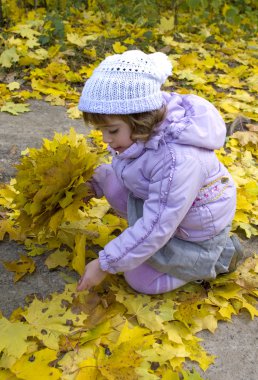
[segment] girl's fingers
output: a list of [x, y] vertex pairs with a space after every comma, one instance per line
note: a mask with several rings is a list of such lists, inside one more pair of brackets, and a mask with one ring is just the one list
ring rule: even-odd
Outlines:
[[88, 284], [87, 284], [80, 283], [79, 285], [78, 283], [77, 290], [77, 291], [81, 291], [86, 290], [90, 287], [88, 287]]
[[85, 274], [87, 273], [84, 273], [84, 274], [80, 279], [78, 283], [77, 290], [80, 291], [84, 290], [89, 288], [88, 284], [85, 278]]

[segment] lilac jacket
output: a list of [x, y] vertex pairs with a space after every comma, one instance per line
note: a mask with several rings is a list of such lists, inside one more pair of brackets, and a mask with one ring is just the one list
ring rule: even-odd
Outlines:
[[219, 161], [213, 151], [224, 145], [226, 133], [224, 121], [214, 106], [206, 100], [195, 95], [180, 95], [176, 93], [169, 94], [164, 92], [164, 101], [167, 106], [167, 114], [165, 120], [157, 127], [156, 132], [146, 143], [136, 142], [120, 155], [116, 156], [115, 152], [111, 150], [113, 157], [112, 166], [104, 165], [97, 170], [93, 183], [97, 196], [105, 195], [113, 206], [126, 214], [126, 199], [129, 191], [135, 197], [144, 200], [143, 217], [113, 240], [107, 244], [99, 254], [100, 265], [103, 270], [113, 273], [131, 270], [140, 265], [166, 244], [171, 237], [175, 236], [181, 239], [195, 242], [207, 240], [216, 235], [231, 223], [235, 212], [236, 196], [236, 190], [232, 179], [227, 170]]

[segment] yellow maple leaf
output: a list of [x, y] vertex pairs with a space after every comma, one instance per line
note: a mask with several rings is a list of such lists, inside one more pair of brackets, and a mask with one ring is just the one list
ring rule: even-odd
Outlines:
[[31, 91], [23, 90], [19, 92], [20, 98], [25, 100], [28, 99], [38, 99], [38, 100], [42, 99], [42, 96], [36, 91]]
[[40, 65], [41, 61], [37, 58], [35, 56], [31, 56], [31, 55], [24, 52], [24, 54], [19, 60], [19, 65], [22, 66], [28, 66], [32, 65], [36, 66]]
[[70, 205], [73, 201], [74, 192], [72, 191], [66, 191], [65, 190], [64, 195], [60, 201], [59, 200], [59, 204], [62, 208], [63, 209]]
[[42, 79], [37, 80], [34, 78], [32, 78], [31, 85], [33, 89], [40, 92], [41, 93], [48, 95], [50, 94], [57, 97], [61, 96], [65, 97], [66, 86], [61, 83], [59, 85], [55, 85], [55, 87], [53, 87], [53, 83], [48, 82], [41, 80]]
[[110, 228], [106, 225], [99, 224], [97, 225], [93, 224], [89, 224], [88, 228], [93, 231], [93, 232], [97, 230], [98, 234], [98, 236], [93, 239], [92, 240], [93, 243], [102, 247], [103, 247], [113, 238], [109, 235], [111, 234]]
[[67, 33], [66, 38], [67, 36], [67, 41], [77, 46], [81, 47], [85, 47], [85, 46], [87, 42], [87, 37], [85, 36], [81, 36], [77, 33]]
[[27, 246], [25, 241], [25, 245], [28, 250], [28, 256], [37, 256], [42, 254], [46, 252], [47, 250], [48, 249], [44, 246], [37, 246], [32, 244], [28, 245]]
[[87, 49], [87, 48], [83, 50], [83, 53], [87, 56], [93, 59], [96, 59], [97, 57], [97, 53], [95, 47], [91, 48], [93, 49]]
[[233, 231], [236, 230], [239, 226], [245, 233], [247, 238], [250, 238], [253, 234], [253, 236], [257, 236], [258, 235], [258, 231], [256, 227], [251, 225], [250, 223], [238, 222], [233, 221], [232, 225], [232, 229]]
[[44, 344], [47, 347], [54, 350], [58, 350], [59, 346], [59, 340], [62, 335], [68, 335], [75, 332], [83, 327], [85, 319], [87, 318], [87, 314], [75, 314], [68, 306], [72, 303], [75, 290], [75, 284], [71, 285], [67, 285], [63, 293], [59, 294], [55, 293], [51, 294], [51, 299], [41, 301], [35, 298], [26, 310], [21, 313], [31, 327], [33, 332], [33, 335], [38, 337]]
[[16, 241], [23, 240], [21, 233], [21, 228], [15, 224], [15, 221], [8, 219], [4, 219], [0, 220], [0, 240], [3, 240], [5, 236], [5, 234], [8, 234], [10, 240], [14, 240]]
[[160, 28], [161, 33], [166, 33], [164, 32], [172, 31], [174, 28], [174, 21], [175, 17], [173, 16], [169, 17], [169, 18], [162, 16], [160, 19], [159, 30]]
[[64, 232], [68, 234], [72, 234], [75, 236], [79, 234], [81, 235], [85, 235], [87, 239], [95, 239], [99, 237], [99, 233], [97, 227], [95, 223], [91, 223], [91, 219], [89, 218], [83, 218], [79, 220], [78, 219], [70, 222], [69, 221], [65, 221], [60, 225], [59, 230]]
[[[79, 350], [75, 349], [76, 350], [70, 350], [64, 354], [62, 358], [59, 361], [59, 366], [62, 370], [63, 377], [69, 379], [70, 377], [74, 378], [75, 373], [81, 374], [92, 367], [87, 365], [94, 356], [97, 349], [95, 342], [93, 344], [89, 343], [87, 345], [81, 346]], [[91, 376], [82, 378], [82, 376], [78, 378], [80, 378], [83, 380], [87, 379], [91, 380]], [[92, 379], [95, 380], [94, 376]], [[88, 373], [91, 374], [91, 372]], [[98, 378], [95, 379], [98, 380]]]
[[224, 101], [223, 101], [219, 104], [220, 108], [227, 112], [227, 113], [231, 114], [235, 114], [239, 113], [239, 109], [237, 109], [234, 105], [230, 104], [230, 102], [226, 100]]
[[13, 32], [19, 34], [24, 38], [28, 38], [29, 39], [35, 36], [36, 35], [40, 35], [40, 33], [36, 30], [31, 27], [28, 23], [23, 24], [19, 23], [21, 24], [18, 23], [10, 29]]
[[82, 81], [82, 77], [81, 76], [78, 72], [68, 71], [69, 72], [65, 72], [65, 78], [70, 82], [76, 82], [74, 83], [80, 82]]
[[5, 262], [4, 260], [3, 264], [7, 270], [8, 270], [15, 273], [14, 280], [14, 282], [16, 282], [29, 273], [33, 273], [35, 270], [35, 265], [34, 261], [30, 258], [24, 255], [21, 255], [19, 260], [10, 262]]
[[246, 124], [246, 128], [250, 131], [254, 132], [258, 132], [258, 124]]
[[202, 78], [203, 74], [202, 72], [196, 72], [198, 71], [193, 72], [192, 69], [184, 69], [180, 74], [179, 72], [178, 77], [181, 79], [186, 79], [190, 82], [194, 83], [195, 84], [203, 84], [206, 82], [204, 78]]
[[128, 321], [129, 320], [126, 320], [121, 331], [118, 339], [116, 343], [118, 345], [123, 344], [121, 343], [129, 342], [132, 340], [141, 339], [139, 340], [143, 339], [144, 336], [149, 333], [149, 330], [145, 328], [143, 328], [139, 326], [129, 326]]
[[7, 86], [11, 92], [12, 91], [20, 88], [20, 83], [18, 82], [12, 82], [7, 85]]
[[23, 324], [22, 322], [9, 322], [6, 318], [2, 317], [0, 320], [0, 329], [1, 333], [0, 348], [0, 353], [2, 350], [8, 355], [16, 358], [20, 358], [26, 352], [29, 345], [29, 343], [26, 338], [31, 335], [33, 330], [32, 331], [31, 326]]
[[125, 292], [124, 293], [121, 289], [117, 289], [116, 296], [117, 301], [123, 303], [126, 307], [129, 313], [135, 316], [140, 324], [148, 328], [152, 331], [156, 331], [163, 330], [165, 321], [166, 322], [173, 319], [173, 312], [174, 314], [173, 306], [174, 304], [172, 300], [163, 300], [159, 302], [157, 301], [151, 301], [150, 296], [138, 294], [129, 294]]
[[237, 138], [240, 144], [240, 145], [244, 146], [250, 143], [255, 144], [255, 145], [258, 144], [258, 133], [256, 132], [248, 131], [244, 132], [240, 131], [239, 132], [235, 132], [233, 135], [234, 138]]
[[219, 315], [224, 319], [222, 320], [231, 320], [232, 316], [232, 314], [236, 314], [236, 312], [232, 305], [230, 304], [228, 304], [228, 305], [224, 307], [220, 307], [220, 309], [218, 311]]
[[183, 343], [182, 339], [187, 340], [192, 339], [192, 335], [189, 329], [180, 321], [174, 321], [167, 323], [164, 327], [164, 332], [165, 330], [167, 334], [170, 341], [181, 344]]
[[66, 102], [65, 104], [65, 99], [63, 99], [57, 96], [55, 96], [52, 94], [49, 95], [45, 97], [45, 101], [49, 102], [52, 104], [50, 105], [61, 106], [65, 106]]
[[251, 317], [252, 321], [256, 315], [257, 318], [258, 314], [258, 311], [256, 307], [252, 305], [248, 302], [246, 301], [242, 298], [241, 300], [242, 304], [241, 309], [246, 309], [249, 313]]
[[35, 48], [36, 47], [40, 46], [40, 44], [37, 38], [33, 36], [30, 38], [25, 42], [26, 46], [30, 48], [31, 49]]
[[18, 380], [18, 377], [9, 370], [4, 369], [0, 369], [0, 379], [3, 380]]
[[257, 181], [254, 180], [256, 179], [250, 180], [245, 184], [245, 189], [247, 193], [254, 196], [254, 200], [256, 200], [256, 196], [258, 195], [258, 186]]
[[206, 315], [194, 316], [193, 319], [195, 326], [196, 327], [192, 330], [195, 332], [196, 332], [207, 329], [208, 330], [213, 333], [214, 333], [217, 328], [218, 321], [216, 316], [215, 315], [209, 314], [210, 315]]
[[203, 348], [199, 345], [197, 345], [195, 340], [191, 340], [186, 342], [186, 349], [189, 354], [188, 354], [190, 359], [194, 361], [197, 361], [201, 368], [205, 371], [210, 365], [214, 363], [215, 357], [215, 356], [208, 355]]
[[85, 75], [88, 79], [91, 76], [95, 68], [97, 67], [98, 63], [98, 62], [93, 63], [95, 64], [91, 64], [87, 66], [82, 66], [80, 70], [79, 69], [79, 74], [85, 77]]
[[[107, 199], [93, 199], [89, 202], [91, 203], [93, 207], [92, 208], [88, 210], [88, 215], [93, 218], [96, 217], [94, 218], [102, 219], [107, 212], [110, 208], [110, 206], [106, 200]], [[114, 217], [115, 219], [115, 216]]]
[[29, 58], [39, 60], [39, 61], [44, 60], [48, 58], [48, 52], [47, 50], [43, 48], [38, 48], [40, 49], [37, 49], [28, 53], [28, 55], [27, 55]]
[[57, 44], [56, 45], [50, 46], [48, 50], [48, 55], [50, 59], [54, 58], [59, 52], [61, 47], [61, 45]]
[[101, 323], [96, 326], [96, 327], [91, 329], [86, 332], [81, 333], [80, 340], [80, 344], [84, 344], [87, 342], [95, 340], [101, 337], [103, 338], [106, 335], [111, 332], [111, 324], [109, 320], [108, 320]]
[[255, 101], [255, 99], [252, 95], [247, 92], [246, 91], [237, 89], [234, 94], [230, 94], [229, 96], [240, 101], [242, 101], [248, 103]]
[[60, 379], [61, 374], [60, 370], [55, 367], [48, 365], [57, 358], [57, 352], [48, 348], [45, 348], [32, 354], [26, 354], [20, 359], [12, 366], [11, 371], [17, 375], [19, 379], [30, 380], [35, 380], [35, 373], [38, 380], [43, 380], [50, 379], [56, 380]]
[[1, 112], [6, 112], [10, 113], [14, 115], [17, 115], [21, 113], [27, 112], [31, 111], [29, 109], [29, 105], [27, 104], [23, 104], [11, 102], [6, 102], [4, 106], [1, 107]]
[[[148, 361], [157, 362], [161, 364], [164, 364], [169, 361], [169, 362], [174, 360], [176, 358], [182, 358], [183, 361], [189, 354], [185, 345], [186, 344], [176, 344], [169, 342], [166, 338], [162, 338], [162, 345], [158, 344], [154, 344], [153, 350], [151, 347], [151, 349], [143, 351], [142, 354], [144, 357], [148, 358]], [[174, 367], [173, 364], [172, 367]]]
[[66, 250], [56, 250], [56, 251], [50, 254], [45, 261], [45, 265], [49, 268], [47, 269], [52, 269], [58, 267], [58, 266], [65, 267], [67, 266], [70, 260], [71, 256], [71, 252], [70, 252]]
[[67, 33], [66, 37], [67, 37], [68, 42], [69, 42], [82, 48], [86, 46], [87, 42], [95, 40], [98, 37], [94, 34], [86, 36], [81, 36], [77, 33]]
[[191, 66], [196, 67], [196, 63], [200, 60], [198, 60], [198, 56], [196, 52], [192, 52], [194, 53], [185, 54], [181, 56], [178, 63], [180, 64], [181, 69], [183, 68], [181, 67], [188, 68]]
[[248, 214], [241, 210], [241, 207], [239, 211], [238, 209], [235, 214], [234, 219], [235, 221], [240, 222], [249, 223], [249, 221]]
[[85, 268], [85, 256], [86, 240], [86, 236], [77, 234], [75, 237], [75, 244], [74, 253], [74, 257], [72, 261], [72, 266], [81, 276], [84, 272]]
[[242, 192], [238, 191], [237, 196], [237, 209], [242, 210], [248, 211], [252, 209], [252, 205], [248, 200], [245, 195], [240, 193]]
[[15, 47], [11, 47], [11, 48], [4, 50], [0, 56], [0, 65], [3, 67], [10, 68], [13, 64], [14, 63], [19, 61], [19, 56]]
[[74, 107], [70, 107], [67, 111], [67, 115], [68, 113], [69, 118], [74, 119], [78, 119], [82, 117], [82, 113], [78, 108], [77, 106], [72, 106]]
[[133, 45], [135, 42], [136, 41], [132, 38], [128, 37], [129, 38], [126, 38], [123, 42], [127, 44]]
[[232, 87], [239, 88], [243, 87], [243, 85], [239, 80], [238, 78], [229, 76], [230, 75], [226, 75], [220, 74], [218, 78], [216, 84], [220, 87], [225, 88]]
[[123, 45], [118, 41], [116, 42], [115, 42], [112, 46], [115, 53], [119, 54], [125, 52], [127, 49], [127, 47]]
[[[102, 375], [107, 377], [107, 379], [111, 379], [116, 378], [136, 380], [139, 379], [134, 369], [139, 366], [143, 359], [140, 351], [154, 343], [154, 337], [145, 333], [143, 335], [144, 329], [136, 327], [129, 331], [128, 326], [126, 322], [121, 332], [122, 338], [115, 343], [111, 344], [107, 347], [100, 347], [99, 354], [97, 358], [98, 367]], [[112, 360], [108, 360], [110, 355], [112, 355]], [[129, 336], [133, 339], [128, 340]]]
[[57, 230], [60, 225], [64, 215], [64, 210], [60, 209], [52, 216], [49, 222], [49, 227], [52, 231], [56, 233]]
[[233, 283], [228, 282], [230, 283], [223, 285], [223, 281], [224, 281], [223, 277], [217, 279], [216, 283], [220, 284], [220, 280], [222, 282], [222, 286], [218, 287], [215, 289], [213, 289], [213, 293], [215, 296], [219, 296], [224, 298], [227, 300], [228, 300], [232, 298], [236, 298], [239, 296], [241, 289], [242, 288], [238, 285]]
[[87, 379], [96, 380], [101, 379], [101, 374], [97, 367], [97, 360], [94, 358], [90, 358], [92, 357], [85, 359], [84, 361], [80, 363], [80, 369], [76, 377], [76, 380], [83, 380]]

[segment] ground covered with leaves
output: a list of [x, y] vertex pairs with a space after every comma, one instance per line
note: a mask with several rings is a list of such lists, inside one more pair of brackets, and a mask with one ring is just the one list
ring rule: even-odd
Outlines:
[[[183, 93], [195, 93], [213, 102], [222, 113], [232, 133], [227, 139], [225, 146], [217, 152], [220, 159], [230, 170], [238, 189], [237, 208], [232, 231], [248, 238], [257, 236], [257, 151], [258, 133], [255, 97], [257, 90], [257, 48], [253, 34], [237, 25], [202, 24], [189, 27], [189, 14], [181, 15], [182, 22], [175, 26], [173, 13], [165, 12], [151, 29], [143, 23], [132, 23], [97, 10], [93, 8], [86, 10], [72, 9], [63, 19], [42, 9], [21, 13], [1, 35], [0, 75], [1, 111], [18, 115], [29, 110], [28, 99], [43, 99], [54, 105], [64, 105], [71, 119], [81, 117], [77, 104], [82, 85], [92, 71], [107, 54], [119, 53], [137, 47], [147, 52], [162, 51], [167, 53], [174, 67], [174, 72], [165, 85], [166, 89]], [[15, 310], [9, 318], [0, 317], [0, 380], [14, 379], [34, 380], [36, 372], [39, 379], [53, 379], [76, 380], [85, 379], [107, 380], [119, 379], [132, 380], [142, 379], [197, 380], [202, 378], [197, 372], [184, 369], [185, 361], [197, 362], [204, 372], [215, 360], [201, 346], [196, 334], [205, 329], [215, 332], [219, 320], [228, 321], [245, 308], [253, 319], [257, 314], [258, 258], [253, 251], [253, 257], [248, 258], [237, 271], [201, 285], [191, 283], [175, 291], [159, 296], [139, 295], [127, 286], [122, 275], [112, 276], [92, 292], [76, 293], [76, 284], [70, 282], [63, 293], [54, 293], [44, 300], [33, 298], [26, 307]], [[97, 256], [95, 251], [126, 228], [126, 221], [115, 215], [105, 200], [94, 200], [85, 184], [99, 164], [110, 160], [98, 133], [93, 132], [86, 138], [71, 129], [68, 135], [56, 134], [52, 141], [45, 139], [40, 149], [29, 148], [22, 153], [15, 178], [0, 187], [0, 239], [9, 238], [23, 244], [28, 252], [17, 261], [5, 263], [6, 269], [14, 272], [14, 282], [35, 271], [33, 256], [49, 252], [45, 263], [50, 270], [57, 267], [68, 267], [81, 274], [87, 261]], [[244, 19], [246, 25], [253, 20]]]

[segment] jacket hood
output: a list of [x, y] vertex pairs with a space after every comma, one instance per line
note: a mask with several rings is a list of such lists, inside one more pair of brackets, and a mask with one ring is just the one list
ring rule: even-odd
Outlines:
[[189, 145], [212, 150], [221, 148], [225, 142], [226, 132], [226, 126], [218, 110], [209, 102], [203, 98], [195, 95], [182, 95], [175, 93], [171, 93], [171, 94], [163, 92], [164, 101], [167, 106], [167, 114], [165, 119], [161, 124], [160, 129], [165, 135], [167, 141], [171, 141], [178, 144]]
[[[116, 157], [120, 159], [128, 158], [131, 159], [136, 158], [142, 154], [145, 149], [152, 149], [157, 150], [161, 143], [173, 142], [173, 143], [193, 146], [210, 150], [218, 149], [224, 145], [226, 134], [226, 126], [221, 116], [216, 108], [209, 102], [203, 98], [195, 95], [183, 95], [175, 93], [169, 93], [163, 92], [164, 103], [167, 108], [167, 113], [165, 119], [157, 127], [154, 135], [145, 143], [138, 141], [130, 146], [127, 150]], [[109, 149], [114, 157], [117, 153], [111, 148]]]

